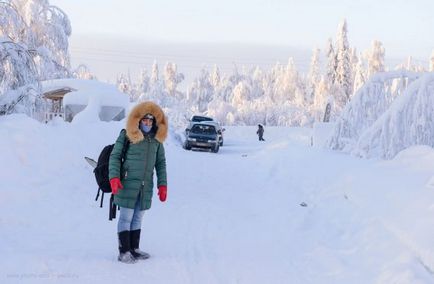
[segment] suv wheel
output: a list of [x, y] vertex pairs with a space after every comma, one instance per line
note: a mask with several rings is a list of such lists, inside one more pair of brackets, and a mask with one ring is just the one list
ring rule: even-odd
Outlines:
[[184, 149], [189, 150], [191, 150], [191, 147], [187, 141], [184, 145]]
[[219, 150], [219, 144], [216, 144], [216, 145], [212, 150], [213, 153], [217, 153]]

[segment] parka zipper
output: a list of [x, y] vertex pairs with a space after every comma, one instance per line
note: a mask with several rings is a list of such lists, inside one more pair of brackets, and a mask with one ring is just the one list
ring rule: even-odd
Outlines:
[[[145, 160], [144, 174], [142, 182], [142, 189], [140, 193], [141, 194], [143, 192], [144, 195], [145, 182], [146, 172], [148, 164], [147, 166], [147, 160], [149, 156], [150, 147], [151, 143], [150, 144], [151, 140], [149, 136], [148, 136], [146, 137], [148, 142], [147, 149], [146, 153]], [[141, 202], [142, 204], [142, 199]]]
[[146, 153], [145, 160], [144, 174], [142, 182], [142, 188], [144, 188], [145, 183], [146, 171], [148, 166], [147, 164], [147, 160], [149, 156], [149, 155], [151, 140], [149, 136], [146, 136], [146, 138], [148, 142], [147, 149]]

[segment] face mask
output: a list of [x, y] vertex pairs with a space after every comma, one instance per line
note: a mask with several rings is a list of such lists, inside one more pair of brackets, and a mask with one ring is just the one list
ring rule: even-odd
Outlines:
[[140, 126], [141, 130], [146, 133], [147, 133], [151, 130], [152, 126], [144, 125], [146, 124], [141, 123]]

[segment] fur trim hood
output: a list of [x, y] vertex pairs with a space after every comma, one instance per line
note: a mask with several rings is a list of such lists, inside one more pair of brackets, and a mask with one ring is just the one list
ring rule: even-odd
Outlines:
[[168, 123], [163, 111], [158, 105], [152, 102], [148, 101], [137, 104], [134, 108], [133, 108], [128, 116], [126, 127], [126, 134], [131, 143], [136, 144], [142, 141], [144, 138], [143, 134], [139, 128], [139, 124], [141, 119], [148, 113], [152, 114], [155, 118], [154, 122], [157, 128], [155, 135], [155, 139], [162, 143], [163, 143], [167, 136], [168, 130]]

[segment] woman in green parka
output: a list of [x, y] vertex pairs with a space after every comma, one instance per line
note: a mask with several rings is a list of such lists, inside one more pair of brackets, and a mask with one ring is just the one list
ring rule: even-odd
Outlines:
[[[157, 183], [159, 199], [164, 202], [167, 196], [167, 181], [165, 153], [163, 143], [167, 136], [168, 128], [167, 120], [161, 108], [153, 102], [143, 102], [135, 106], [130, 113], [127, 120], [126, 131], [121, 131], [110, 156], [109, 167], [109, 177], [115, 204], [120, 207], [120, 214], [118, 224], [119, 255], [118, 260], [125, 263], [133, 263], [140, 259], [149, 258], [149, 254], [139, 250], [142, 217], [145, 211], [151, 207], [154, 183], [154, 168], [157, 175]], [[125, 155], [125, 159], [121, 168], [121, 156], [124, 142], [127, 138], [130, 142]]]

